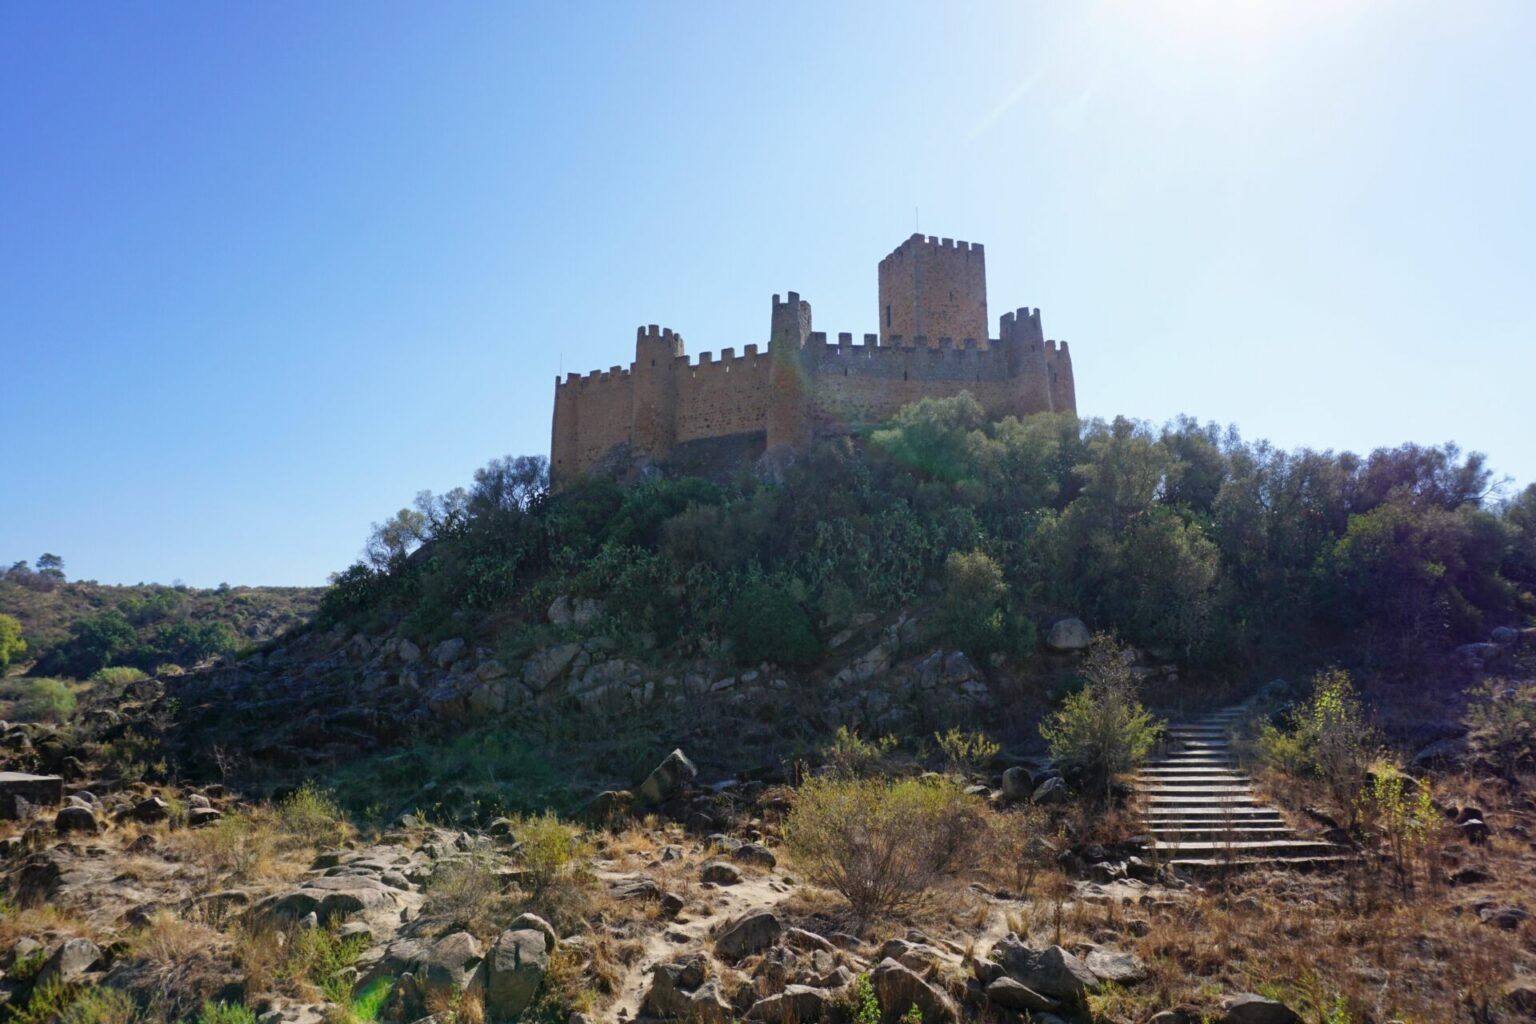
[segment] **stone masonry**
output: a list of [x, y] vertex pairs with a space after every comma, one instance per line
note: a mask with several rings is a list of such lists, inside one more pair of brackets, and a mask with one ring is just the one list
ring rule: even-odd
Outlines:
[[1044, 338], [1038, 309], [1023, 308], [1001, 315], [997, 338], [988, 338], [984, 248], [981, 244], [914, 234], [879, 263], [879, 331], [854, 344], [852, 333], [839, 334], [835, 342], [812, 330], [811, 306], [796, 293], [773, 297], [768, 344], [702, 354], [691, 363], [679, 333], [654, 325], [638, 328], [634, 362], [556, 381], [550, 468], [557, 483], [584, 473], [618, 446], [662, 463], [711, 449], [750, 454], [801, 447], [814, 438], [851, 432], [886, 419], [908, 402], [969, 392], [994, 416], [1077, 411], [1069, 346]]

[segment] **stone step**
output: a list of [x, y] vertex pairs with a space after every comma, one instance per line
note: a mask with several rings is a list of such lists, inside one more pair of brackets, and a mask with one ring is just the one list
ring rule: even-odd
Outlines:
[[1157, 785], [1186, 785], [1208, 783], [1223, 785], [1228, 784], [1251, 784], [1251, 777], [1241, 773], [1212, 768], [1210, 769], [1178, 770], [1144, 770], [1135, 777], [1138, 784]]
[[1150, 808], [1145, 818], [1149, 826], [1156, 827], [1162, 824], [1222, 824], [1226, 823], [1241, 824], [1284, 824], [1284, 818], [1279, 817], [1279, 812], [1272, 808], [1168, 808]]
[[1229, 805], [1236, 801], [1254, 802], [1254, 791], [1247, 787], [1202, 788], [1188, 787], [1170, 787], [1138, 791], [1138, 796], [1156, 803], [1173, 801], [1184, 804], [1197, 804], [1208, 805], [1214, 809]]
[[1171, 867], [1182, 870], [1198, 872], [1211, 871], [1232, 871], [1281, 866], [1293, 870], [1323, 867], [1333, 867], [1347, 863], [1355, 858], [1345, 854], [1309, 854], [1300, 856], [1268, 855], [1257, 857], [1234, 857], [1230, 858], [1204, 857], [1187, 858], [1183, 857], [1170, 858], [1165, 862]]
[[1195, 841], [1221, 841], [1227, 839], [1284, 839], [1294, 836], [1293, 830], [1282, 824], [1236, 824], [1224, 828], [1219, 822], [1203, 826], [1183, 824], [1177, 827], [1153, 827], [1149, 834], [1160, 845], [1174, 845]]
[[1226, 851], [1246, 855], [1260, 854], [1269, 855], [1326, 855], [1338, 852], [1338, 847], [1323, 841], [1294, 839], [1267, 839], [1199, 840], [1172, 844], [1154, 841], [1152, 849], [1162, 851], [1174, 850], [1181, 854], [1188, 855], [1219, 853]]

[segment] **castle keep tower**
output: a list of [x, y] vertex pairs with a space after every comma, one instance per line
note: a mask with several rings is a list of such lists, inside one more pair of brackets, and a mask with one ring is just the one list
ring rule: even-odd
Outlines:
[[889, 344], [891, 336], [932, 339], [950, 338], [958, 342], [968, 339], [983, 341], [988, 338], [988, 325], [984, 254], [983, 245], [915, 233], [880, 262], [878, 272], [880, 345]]
[[1000, 317], [997, 338], [988, 337], [984, 251], [982, 245], [914, 234], [878, 264], [880, 334], [865, 334], [858, 345], [851, 333], [839, 333], [834, 341], [812, 329], [812, 306], [795, 292], [773, 297], [767, 346], [752, 344], [688, 358], [681, 335], [653, 324], [638, 328], [633, 363], [557, 380], [552, 430], [551, 475], [557, 484], [601, 466], [621, 470], [638, 458], [682, 472], [720, 476], [770, 450], [795, 451], [819, 437], [855, 433], [888, 420], [904, 405], [925, 398], [970, 393], [993, 418], [1051, 412], [1076, 414], [1074, 379], [1068, 344], [1045, 339], [1038, 309], [1023, 307]]

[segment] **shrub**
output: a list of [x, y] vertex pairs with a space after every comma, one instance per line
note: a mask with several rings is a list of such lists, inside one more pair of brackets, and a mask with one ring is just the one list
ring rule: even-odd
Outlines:
[[1296, 776], [1314, 778], [1324, 786], [1336, 810], [1346, 814], [1352, 827], [1358, 820], [1371, 766], [1378, 758], [1380, 742], [1368, 719], [1348, 672], [1336, 668], [1319, 673], [1313, 680], [1313, 696], [1304, 704], [1289, 711], [1286, 728], [1267, 727], [1260, 733], [1258, 750], [1269, 766]]
[[854, 730], [844, 725], [839, 726], [831, 742], [821, 750], [821, 755], [826, 768], [832, 775], [844, 778], [859, 778], [883, 773], [887, 757], [897, 746], [897, 738], [888, 734], [873, 740], [865, 740]]
[[858, 923], [914, 907], [959, 859], [976, 828], [977, 802], [952, 783], [827, 777], [809, 780], [798, 792], [784, 827], [786, 847], [811, 880], [835, 891], [847, 901]]
[[502, 879], [493, 858], [482, 852], [475, 852], [465, 856], [439, 862], [424, 886], [425, 899], [422, 910], [424, 916], [448, 926], [465, 929], [483, 937], [495, 933], [498, 922], [513, 905], [513, 901], [503, 892]]
[[935, 738], [950, 770], [960, 774], [970, 774], [975, 772], [1002, 748], [982, 732], [965, 732], [956, 727], [942, 733], [935, 733]]
[[520, 886], [526, 892], [531, 909], [549, 919], [556, 928], [568, 927], [576, 923], [586, 905], [592, 880], [589, 864], [591, 849], [581, 829], [560, 819], [550, 811], [514, 822], [511, 832], [518, 843], [523, 874]]
[[0, 676], [3, 676], [14, 659], [25, 653], [27, 645], [22, 635], [22, 628], [20, 622], [12, 616], [0, 613]]
[[48, 678], [19, 680], [5, 684], [0, 694], [13, 702], [11, 714], [18, 720], [60, 722], [68, 718], [76, 708], [76, 697], [63, 680]]
[[1084, 686], [1066, 697], [1062, 706], [1040, 730], [1056, 762], [1064, 768], [1077, 771], [1091, 792], [1102, 786], [1107, 801], [1113, 776], [1131, 769], [1145, 759], [1162, 731], [1162, 725], [1139, 702], [1136, 684], [1129, 666], [1129, 652], [1107, 634], [1099, 633], [1092, 640], [1083, 672]]
[[345, 839], [347, 831], [346, 818], [332, 794], [307, 782], [278, 805], [278, 820], [282, 829], [290, 835], [312, 845], [321, 846], [335, 846]]
[[787, 587], [757, 580], [749, 584], [732, 604], [727, 621], [727, 634], [733, 643], [735, 656], [742, 664], [756, 664], [764, 661], [794, 665], [814, 661], [821, 652], [808, 613]]
[[1529, 766], [1536, 757], [1536, 684], [1513, 684], [1503, 680], [1490, 680], [1471, 692], [1466, 714], [1472, 740], [1479, 750], [1504, 777], [1513, 781], [1520, 770]]
[[147, 679], [149, 676], [141, 669], [128, 666], [113, 666], [99, 669], [90, 676], [90, 681], [112, 685], [122, 685]]
[[196, 1019], [196, 1024], [255, 1024], [256, 1016], [253, 1010], [243, 1004], [222, 1002], [205, 1001]]
[[1372, 769], [1366, 797], [1368, 808], [1377, 830], [1386, 842], [1401, 884], [1406, 889], [1412, 889], [1416, 860], [1432, 840], [1443, 819], [1436, 809], [1428, 783], [1408, 776], [1392, 761], [1380, 761]]

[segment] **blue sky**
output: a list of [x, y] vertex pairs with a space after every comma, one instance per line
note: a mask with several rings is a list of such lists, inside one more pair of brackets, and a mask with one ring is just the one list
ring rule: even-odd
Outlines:
[[368, 529], [424, 488], [449, 489], [494, 455], [547, 451], [554, 376], [629, 362], [637, 323], [673, 326], [694, 353], [766, 340], [770, 294], [795, 289], [812, 302], [820, 331], [875, 331], [876, 261], [914, 229], [987, 244], [991, 313], [1039, 305], [1048, 335], [1072, 342], [1081, 413], [1163, 420], [1184, 412], [1289, 446], [1365, 449], [1411, 440], [1476, 448], [1521, 485], [1536, 479], [1536, 311], [1536, 4], [1124, 0], [1065, 4], [773, 4], [9, 3], [0, 10], [0, 560], [63, 554], [71, 575], [111, 582], [315, 584], [356, 557]]

